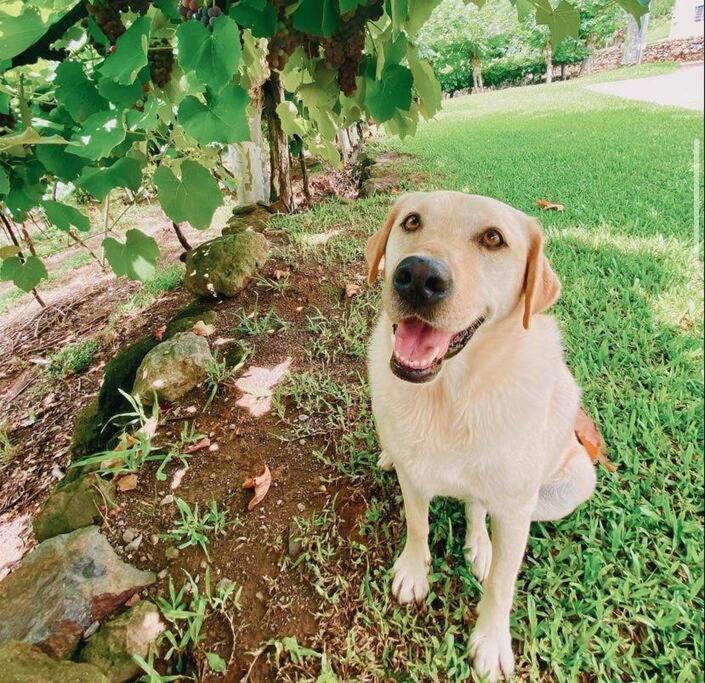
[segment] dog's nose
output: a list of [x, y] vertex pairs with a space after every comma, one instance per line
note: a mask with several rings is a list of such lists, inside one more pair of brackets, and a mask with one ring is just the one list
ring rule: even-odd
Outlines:
[[403, 300], [414, 307], [422, 307], [434, 304], [446, 297], [450, 293], [452, 282], [451, 270], [442, 261], [428, 257], [415, 255], [404, 258], [398, 265], [393, 275], [393, 284], [396, 291]]

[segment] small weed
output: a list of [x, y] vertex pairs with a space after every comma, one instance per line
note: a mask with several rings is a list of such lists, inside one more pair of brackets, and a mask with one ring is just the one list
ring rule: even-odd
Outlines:
[[88, 339], [70, 345], [63, 348], [50, 356], [50, 364], [47, 369], [51, 375], [57, 377], [65, 377], [72, 374], [79, 374], [89, 368], [96, 354], [100, 348], [100, 342], [95, 339]]
[[12, 444], [6, 430], [4, 427], [0, 427], [0, 470], [4, 469], [12, 460], [17, 452], [17, 447]]
[[281, 294], [287, 290], [290, 286], [289, 279], [289, 275], [285, 275], [280, 278], [270, 278], [261, 276], [256, 279], [256, 286], [266, 291], [270, 291]]
[[143, 287], [128, 299], [128, 301], [121, 307], [125, 311], [138, 310], [144, 308], [157, 298], [160, 294], [176, 290], [181, 284], [183, 280], [183, 267], [179, 265], [172, 265], [168, 267], [158, 269], [152, 277], [143, 283]]
[[187, 502], [181, 498], [176, 498], [175, 500], [180, 517], [176, 520], [175, 526], [166, 533], [164, 537], [179, 543], [179, 550], [191, 546], [199, 546], [210, 560], [207, 548], [210, 541], [209, 534], [225, 536], [228, 526], [234, 526], [241, 523], [239, 519], [229, 520], [227, 507], [219, 511], [216, 500], [211, 500], [206, 511], [202, 513], [197, 502], [192, 509]]
[[244, 348], [241, 356], [234, 365], [229, 364], [226, 358], [215, 358], [209, 362], [206, 368], [206, 377], [205, 384], [208, 394], [206, 402], [204, 406], [204, 412], [208, 409], [218, 392], [221, 386], [226, 384], [241, 370], [251, 353], [250, 348]]
[[269, 309], [266, 313], [262, 313], [256, 303], [251, 313], [247, 314], [243, 311], [240, 313], [238, 323], [235, 328], [236, 332], [242, 335], [251, 336], [255, 336], [267, 333], [271, 334], [288, 328], [290, 323], [282, 319], [273, 308]]

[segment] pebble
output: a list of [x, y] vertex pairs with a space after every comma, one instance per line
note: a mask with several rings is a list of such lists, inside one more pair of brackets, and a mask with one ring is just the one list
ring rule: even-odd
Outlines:
[[150, 541], [152, 545], [157, 545], [160, 539], [158, 534], [151, 534], [150, 537]]
[[216, 443], [214, 443], [210, 445], [208, 449], [211, 452], [217, 452], [219, 449], [219, 445]]
[[161, 505], [166, 505], [170, 504], [174, 502], [174, 497], [172, 494], [168, 494], [161, 499], [160, 504]]
[[208, 566], [206, 560], [202, 560], [200, 564], [200, 568], [205, 570]]
[[173, 546], [169, 547], [165, 550], [165, 557], [168, 559], [172, 560], [176, 559], [179, 555], [179, 549]]
[[162, 569], [164, 570], [159, 571], [157, 575], [157, 577], [161, 580], [167, 577], [168, 573], [167, 569]]
[[232, 586], [235, 583], [231, 579], [224, 577], [216, 584], [216, 590], [219, 592], [223, 592]]
[[264, 596], [261, 591], [258, 591], [255, 595], [256, 598], [261, 601], [264, 601]]
[[297, 504], [297, 508], [300, 512], [304, 512], [306, 508], [304, 504], [300, 502]]
[[306, 414], [301, 414], [298, 416], [298, 420], [302, 422], [308, 421], [309, 420], [309, 416]]
[[137, 537], [138, 533], [137, 531], [131, 528], [127, 528], [122, 534], [122, 539], [124, 543], [129, 544]]
[[136, 537], [129, 543], [125, 546], [125, 550], [128, 552], [136, 551], [139, 547], [142, 541], [142, 536], [141, 534]]

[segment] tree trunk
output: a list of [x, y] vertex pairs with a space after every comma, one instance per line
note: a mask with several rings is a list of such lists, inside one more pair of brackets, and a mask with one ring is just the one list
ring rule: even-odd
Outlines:
[[287, 137], [282, 128], [276, 109], [277, 105], [283, 101], [283, 90], [278, 73], [273, 72], [263, 86], [264, 97], [263, 108], [263, 115], [267, 123], [270, 160], [270, 203], [277, 202], [284, 211], [291, 212], [294, 208], [290, 171], [288, 143]]
[[241, 205], [255, 204], [260, 201], [266, 203], [268, 199], [267, 188], [268, 180], [266, 175], [262, 145], [262, 87], [250, 90], [251, 106], [251, 115], [249, 119], [250, 141], [228, 145], [228, 159], [234, 176], [238, 179], [237, 194], [237, 203]]
[[550, 85], [553, 81], [553, 50], [550, 44], [546, 44], [544, 51], [546, 67], [546, 83]]
[[560, 68], [560, 77], [561, 81], [565, 81], [566, 73], [566, 65], [561, 63]]
[[484, 85], [482, 75], [481, 62], [476, 56], [471, 60], [472, 66], [473, 91], [482, 92], [484, 91]]
[[630, 15], [628, 19], [627, 30], [627, 37], [622, 57], [622, 65], [637, 65], [641, 63], [646, 40], [646, 34], [648, 29], [649, 19], [648, 13], [641, 18], [640, 24]]
[[306, 198], [309, 202], [311, 200], [311, 196], [309, 182], [308, 171], [304, 155], [303, 149], [301, 149], [299, 153], [299, 162], [302, 178], [303, 191]]

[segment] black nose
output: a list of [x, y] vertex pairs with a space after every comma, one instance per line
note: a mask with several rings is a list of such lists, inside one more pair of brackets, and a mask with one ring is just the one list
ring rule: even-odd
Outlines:
[[422, 307], [434, 304], [446, 297], [451, 292], [452, 278], [449, 268], [441, 261], [429, 257], [419, 256], [410, 256], [403, 259], [398, 265], [394, 273], [393, 282], [395, 290], [402, 299], [413, 307]]

